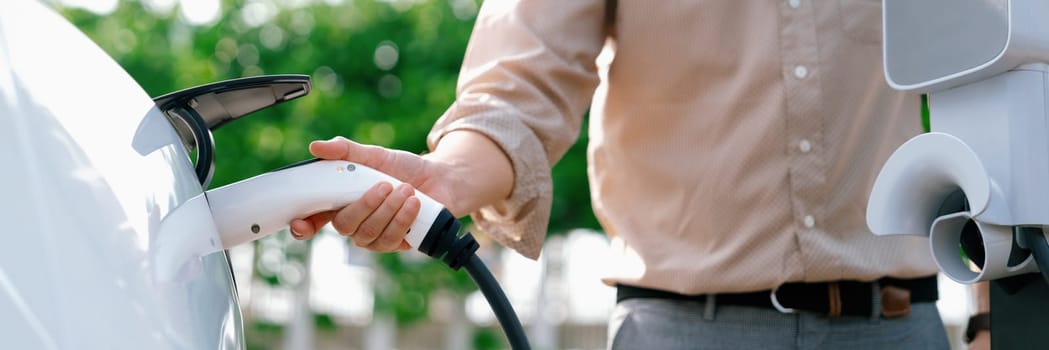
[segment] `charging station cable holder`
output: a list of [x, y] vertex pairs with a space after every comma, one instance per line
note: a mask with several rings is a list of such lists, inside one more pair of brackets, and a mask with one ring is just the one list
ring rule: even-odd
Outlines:
[[[898, 90], [928, 94], [931, 130], [906, 142], [887, 160], [873, 186], [866, 218], [873, 233], [880, 235], [907, 234], [929, 236], [934, 259], [948, 277], [965, 284], [1039, 271], [1033, 257], [1010, 259], [1016, 252], [1014, 228], [1045, 228], [1049, 223], [1049, 136], [1049, 26], [1044, 25], [1043, 14], [1049, 14], [1049, 0], [884, 0], [883, 19], [885, 77], [889, 85]], [[968, 224], [978, 228], [983, 261], [976, 262], [981, 271], [972, 271], [959, 251], [960, 231]]]

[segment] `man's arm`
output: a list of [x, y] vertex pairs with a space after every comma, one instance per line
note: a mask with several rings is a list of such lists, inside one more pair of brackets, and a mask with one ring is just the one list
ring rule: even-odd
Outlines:
[[[990, 309], [990, 294], [988, 281], [984, 281], [972, 285], [973, 296], [976, 302], [976, 313], [974, 317], [982, 314], [989, 315]], [[969, 341], [969, 350], [985, 350], [990, 349], [990, 329], [974, 328], [973, 336]], [[973, 322], [970, 322], [970, 327], [974, 327]]]

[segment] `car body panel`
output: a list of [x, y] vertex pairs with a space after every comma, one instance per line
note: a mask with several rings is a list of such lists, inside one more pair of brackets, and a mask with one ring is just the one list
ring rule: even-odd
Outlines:
[[[211, 217], [189, 216], [167, 221], [173, 211], [203, 193], [186, 150], [172, 125], [137, 82], [93, 42], [54, 11], [35, 1], [7, 0], [0, 2], [0, 220], [4, 228], [0, 245], [0, 338], [7, 349], [218, 349], [243, 348], [242, 322], [228, 261], [221, 251], [200, 257], [190, 255], [181, 260], [157, 259], [169, 244], [186, 241], [206, 241], [215, 234]], [[159, 278], [158, 271], [178, 271], [172, 278]]]

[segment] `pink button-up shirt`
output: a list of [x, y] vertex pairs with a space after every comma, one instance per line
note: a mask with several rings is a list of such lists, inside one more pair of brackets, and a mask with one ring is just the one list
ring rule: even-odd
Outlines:
[[918, 97], [891, 90], [883, 79], [880, 43], [880, 0], [845, 0], [619, 1], [612, 21], [606, 21], [606, 0], [487, 0], [479, 13], [460, 75], [457, 100], [440, 119], [428, 138], [431, 148], [450, 130], [478, 131], [495, 140], [511, 159], [516, 177], [512, 197], [472, 214], [481, 230], [526, 256], [537, 258], [549, 219], [552, 187], [549, 169], [576, 140], [589, 107], [589, 175], [594, 211], [611, 240], [612, 260], [607, 265], [607, 283], [623, 283], [690, 294], [765, 290], [790, 281], [870, 280], [885, 276], [905, 278], [935, 274], [926, 239], [912, 237], [877, 237], [870, 233], [864, 220], [868, 195], [881, 165], [900, 144], [921, 131]]

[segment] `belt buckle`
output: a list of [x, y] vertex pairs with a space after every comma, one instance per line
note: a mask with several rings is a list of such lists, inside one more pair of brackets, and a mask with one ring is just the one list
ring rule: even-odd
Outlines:
[[779, 288], [779, 286], [773, 288], [770, 294], [770, 299], [773, 306], [777, 311], [783, 314], [791, 314], [798, 313], [796, 309], [785, 307], [778, 301], [776, 294]]
[[[828, 317], [833, 318], [841, 316], [842, 312], [842, 301], [840, 287], [837, 282], [831, 282], [827, 284], [828, 298], [828, 305], [829, 311], [827, 315]], [[770, 293], [770, 300], [774, 308], [779, 312], [783, 314], [793, 314], [799, 311], [796, 309], [783, 306], [779, 301], [777, 297], [777, 293], [780, 286], [776, 286]]]

